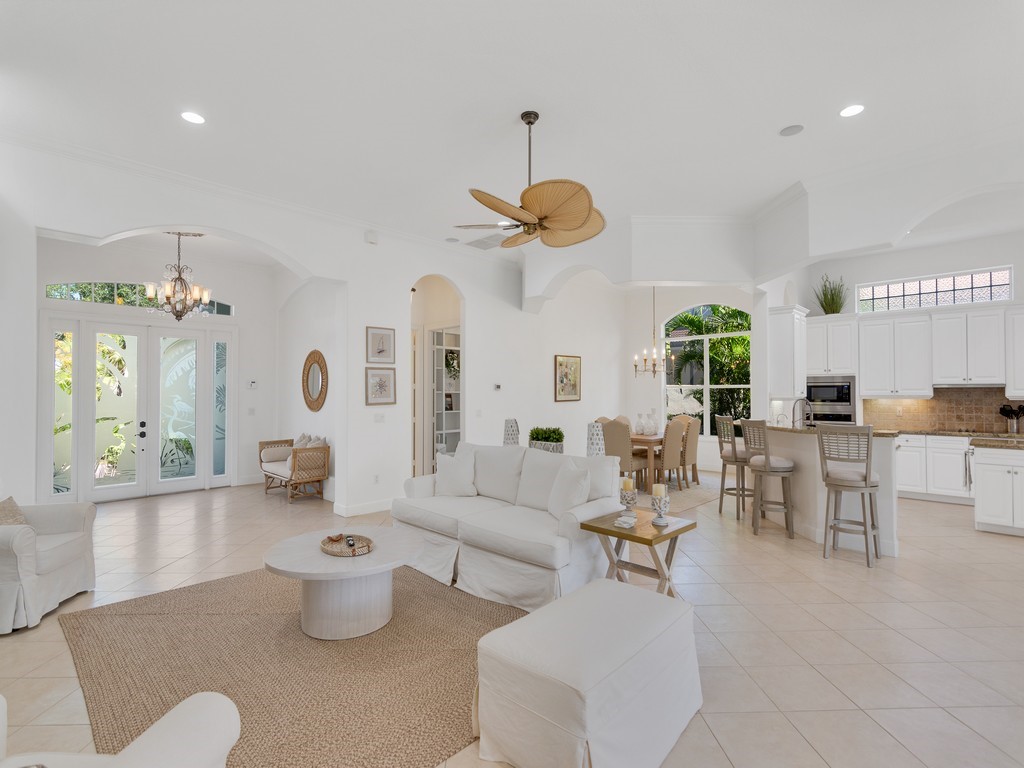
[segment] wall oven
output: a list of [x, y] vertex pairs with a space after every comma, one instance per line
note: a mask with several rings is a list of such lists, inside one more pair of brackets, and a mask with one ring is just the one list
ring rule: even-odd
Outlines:
[[811, 423], [822, 422], [855, 423], [856, 398], [854, 377], [814, 376], [807, 378], [807, 398], [809, 405]]

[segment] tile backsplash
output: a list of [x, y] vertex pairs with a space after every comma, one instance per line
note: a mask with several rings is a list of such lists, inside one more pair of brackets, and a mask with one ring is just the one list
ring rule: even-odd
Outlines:
[[[936, 388], [932, 399], [880, 399], [863, 401], [863, 423], [873, 425], [878, 429], [897, 429], [907, 431], [970, 431], [1003, 433], [1007, 431], [1007, 420], [997, 412], [1002, 404], [1008, 403], [1015, 408], [1020, 405], [1024, 405], [1024, 401], [1007, 399], [1004, 387], [986, 387], [982, 388]], [[902, 408], [902, 416], [897, 416], [897, 408]], [[1024, 418], [1019, 426], [1024, 430]]]

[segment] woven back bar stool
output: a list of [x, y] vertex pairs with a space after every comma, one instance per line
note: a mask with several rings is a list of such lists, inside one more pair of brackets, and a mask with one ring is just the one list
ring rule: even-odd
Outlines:
[[[869, 426], [844, 426], [831, 425], [817, 427], [822, 476], [828, 492], [826, 504], [824, 558], [829, 558], [829, 535], [831, 531], [832, 549], [837, 549], [839, 532], [864, 535], [867, 566], [872, 567], [871, 542], [873, 538], [875, 558], [880, 557], [879, 534], [877, 520], [877, 496], [879, 477], [871, 468], [873, 427]], [[843, 493], [858, 493], [861, 500], [862, 520], [843, 518], [841, 510]]]
[[[724, 498], [727, 494], [736, 498], [736, 518], [741, 520], [743, 504], [743, 499], [753, 497], [753, 491], [746, 487], [745, 470], [748, 464], [749, 455], [745, 446], [737, 443], [735, 431], [735, 423], [731, 417], [714, 415], [721, 459], [723, 464], [721, 488], [719, 502], [719, 514], [722, 515]], [[729, 466], [734, 467], [735, 477], [735, 485], [731, 487], [725, 487], [726, 473]]]
[[[787, 534], [790, 539], [795, 538], [793, 518], [791, 479], [795, 470], [795, 463], [787, 458], [772, 454], [770, 446], [766, 420], [740, 420], [745, 446], [749, 454], [748, 465], [754, 477], [752, 522], [754, 535], [759, 535], [760, 521], [768, 508], [780, 509], [784, 511]], [[765, 499], [765, 480], [768, 476], [781, 479], [782, 491], [782, 501]]]

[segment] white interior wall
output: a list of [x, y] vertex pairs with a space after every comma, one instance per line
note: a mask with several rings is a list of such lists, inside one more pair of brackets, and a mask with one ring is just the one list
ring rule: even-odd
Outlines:
[[[239, 385], [229, 403], [237, 415], [235, 423], [236, 485], [261, 481], [255, 447], [259, 440], [275, 437], [278, 402], [277, 367], [277, 320], [274, 312], [268, 312], [266, 308], [276, 306], [276, 284], [285, 269], [224, 259], [195, 262], [183, 246], [183, 262], [191, 266], [196, 280], [211, 288], [213, 297], [232, 305], [235, 315], [227, 317], [190, 318], [182, 321], [183, 327], [193, 326], [210, 329], [235, 327], [238, 331], [238, 349], [234, 351]], [[76, 281], [89, 282], [144, 282], [157, 280], [164, 273], [164, 266], [176, 252], [176, 241], [168, 236], [168, 252], [164, 253], [134, 248], [130, 237], [100, 247], [46, 238], [38, 238], [38, 275], [33, 294], [43, 296], [45, 284]], [[131, 307], [110, 308], [125, 317], [123, 322], [143, 324], [166, 323], [166, 316]], [[43, 301], [48, 307], [64, 312], [74, 312], [74, 301]], [[251, 380], [257, 381], [257, 388], [251, 391], [244, 384]]]

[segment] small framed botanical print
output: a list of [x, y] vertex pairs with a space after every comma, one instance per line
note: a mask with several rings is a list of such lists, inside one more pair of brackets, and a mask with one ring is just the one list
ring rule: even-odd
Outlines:
[[387, 405], [396, 404], [395, 373], [395, 368], [374, 368], [366, 367], [365, 372], [365, 397], [367, 406]]
[[378, 364], [395, 364], [395, 328], [366, 327], [366, 362]]
[[555, 355], [555, 365], [554, 398], [555, 402], [581, 401], [581, 356]]

